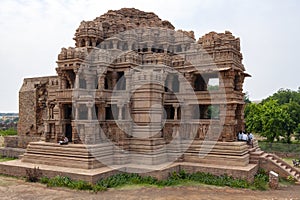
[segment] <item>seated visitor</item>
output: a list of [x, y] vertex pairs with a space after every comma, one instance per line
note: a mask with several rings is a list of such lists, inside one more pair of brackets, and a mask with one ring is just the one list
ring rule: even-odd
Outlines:
[[68, 144], [69, 141], [67, 137], [64, 137], [64, 140], [59, 141], [59, 144], [62, 145]]
[[242, 141], [243, 141], [247, 142], [248, 140], [248, 138], [247, 133], [246, 135], [244, 131], [243, 130], [242, 137]]
[[242, 131], [239, 131], [238, 136], [238, 141], [242, 141]]
[[247, 143], [252, 146], [253, 149], [253, 135], [250, 131], [250, 133], [248, 133], [248, 142]]

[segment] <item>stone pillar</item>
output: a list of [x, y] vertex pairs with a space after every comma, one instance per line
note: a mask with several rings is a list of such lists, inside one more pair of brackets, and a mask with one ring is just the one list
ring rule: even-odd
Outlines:
[[167, 87], [169, 92], [171, 92], [173, 89], [172, 84], [173, 86], [173, 82], [174, 76], [170, 75], [168, 76], [167, 77]]
[[269, 187], [272, 189], [277, 189], [279, 184], [279, 178], [278, 174], [273, 171], [270, 171], [269, 174]]
[[102, 102], [98, 108], [98, 115], [99, 121], [105, 121], [105, 104], [103, 103]]
[[67, 81], [66, 77], [62, 77], [61, 80], [61, 89], [66, 89], [66, 81]]
[[177, 104], [173, 104], [174, 110], [175, 111], [174, 114], [174, 120], [177, 120], [178, 118], [178, 110], [179, 104], [175, 103]]
[[86, 102], [86, 105], [88, 109], [88, 119], [89, 121], [93, 119], [92, 112], [92, 108], [94, 104], [92, 102], [88, 102], [87, 104]]
[[125, 90], [126, 88], [126, 91], [130, 91], [131, 87], [131, 78], [130, 74], [126, 71], [125, 70], [124, 75], [126, 86]]
[[128, 103], [126, 104], [125, 115], [125, 119], [128, 120], [131, 118], [130, 113], [130, 104]]
[[42, 138], [41, 136], [41, 140], [45, 142], [48, 142], [48, 137], [50, 130], [49, 132], [50, 127], [49, 129], [49, 123], [48, 122], [44, 122], [44, 134]]
[[113, 49], [117, 49], [118, 44], [118, 40], [114, 40], [112, 41], [113, 45]]
[[79, 107], [79, 104], [77, 103], [73, 103], [73, 105], [75, 109], [75, 118], [74, 116], [75, 120], [78, 120], [79, 118], [79, 109], [78, 111]]
[[117, 106], [118, 108], [118, 120], [122, 120], [122, 114], [123, 104], [121, 104]]
[[60, 120], [63, 119], [64, 119], [64, 109], [62, 108], [64, 108], [62, 103], [60, 103], [59, 106], [59, 112]]
[[79, 72], [76, 68], [76, 70], [74, 70], [76, 76], [75, 77], [75, 83], [74, 88], [77, 89], [79, 88]]
[[116, 87], [118, 75], [119, 74], [115, 71], [113, 71], [112, 74], [112, 88], [111, 88], [112, 90], [115, 86]]
[[169, 44], [163, 44], [164, 53], [165, 52], [169, 51], [168, 50]]

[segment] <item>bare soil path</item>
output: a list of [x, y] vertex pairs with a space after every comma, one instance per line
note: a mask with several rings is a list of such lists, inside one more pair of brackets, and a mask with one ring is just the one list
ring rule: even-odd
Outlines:
[[98, 199], [109, 200], [117, 199], [134, 200], [138, 199], [144, 200], [149, 199], [168, 200], [172, 200], [176, 199], [180, 200], [187, 199], [209, 199], [218, 200], [220, 199], [225, 200], [238, 199], [242, 200], [265, 199], [300, 199], [300, 185], [288, 186], [281, 186], [278, 190], [258, 191], [254, 191], [246, 189], [234, 189], [226, 187], [202, 186], [192, 186], [170, 187], [162, 188], [148, 187], [124, 189], [114, 189], [104, 192], [95, 193], [91, 192], [71, 190], [63, 188], [48, 188], [44, 185], [37, 183], [29, 183], [22, 180], [9, 177], [0, 176], [0, 199], [3, 200], [33, 200], [37, 199], [48, 200], [62, 200], [81, 199], [94, 200]]

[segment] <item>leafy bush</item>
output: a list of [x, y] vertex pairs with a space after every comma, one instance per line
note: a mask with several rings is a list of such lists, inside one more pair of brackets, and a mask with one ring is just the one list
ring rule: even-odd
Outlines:
[[236, 179], [230, 176], [226, 175], [219, 176], [213, 175], [208, 173], [198, 172], [191, 174], [187, 173], [183, 170], [176, 172], [172, 172], [167, 179], [163, 180], [157, 180], [156, 178], [149, 176], [143, 177], [137, 174], [131, 174], [123, 173], [114, 175], [100, 180], [95, 184], [91, 184], [84, 181], [74, 181], [67, 177], [59, 176], [52, 178], [42, 177], [39, 182], [46, 184], [50, 187], [67, 187], [72, 189], [83, 190], [92, 190], [95, 192], [108, 190], [106, 189], [110, 188], [114, 188], [126, 185], [138, 185], [142, 184], [153, 185], [160, 187], [170, 186], [174, 186], [191, 182], [198, 183], [221, 186], [227, 186], [237, 188], [267, 189], [268, 178], [267, 174], [261, 170], [259, 172], [255, 177], [255, 181], [252, 183], [250, 183], [245, 180], [240, 179]]
[[0, 154], [0, 162], [11, 161], [9, 160], [14, 160], [17, 158], [6, 157], [2, 157]]
[[39, 181], [39, 180], [42, 175], [42, 173], [40, 169], [39, 168], [38, 166], [37, 168], [35, 167], [32, 169], [26, 169], [26, 181], [32, 182], [36, 182]]
[[0, 133], [1, 136], [4, 136], [17, 135], [17, 131], [15, 129], [11, 128], [6, 130], [1, 130]]
[[94, 189], [92, 184], [86, 182], [81, 180], [77, 181], [72, 180], [68, 177], [59, 176], [55, 176], [55, 177], [50, 179], [46, 177], [42, 177], [40, 180], [41, 183], [47, 184], [48, 187], [66, 187], [71, 189], [84, 190], [92, 190]]
[[293, 176], [289, 176], [285, 179], [290, 183], [295, 183], [296, 180], [295, 179]]
[[253, 187], [254, 189], [263, 190], [267, 190], [268, 188], [269, 177], [265, 170], [261, 169], [259, 169], [257, 174], [256, 174], [254, 178]]

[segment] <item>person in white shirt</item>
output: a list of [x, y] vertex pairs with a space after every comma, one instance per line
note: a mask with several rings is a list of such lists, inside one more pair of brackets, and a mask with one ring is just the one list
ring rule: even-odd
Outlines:
[[238, 141], [242, 141], [242, 132], [241, 130], [238, 134]]
[[246, 135], [244, 131], [242, 134], [242, 141], [243, 141], [247, 142], [248, 140], [248, 138], [247, 133]]
[[253, 149], [253, 134], [252, 133], [248, 133], [248, 144], [252, 146]]
[[59, 141], [59, 144], [62, 145], [68, 144], [69, 141], [67, 137], [66, 138], [65, 136], [63, 141]]

